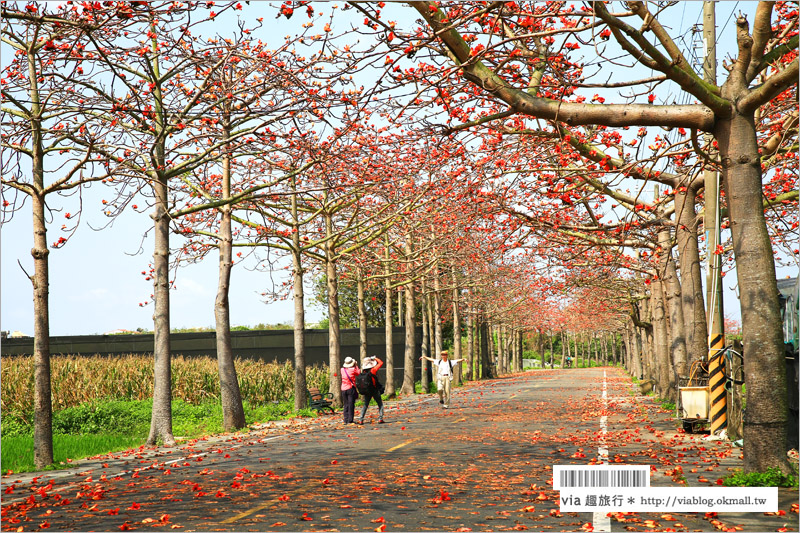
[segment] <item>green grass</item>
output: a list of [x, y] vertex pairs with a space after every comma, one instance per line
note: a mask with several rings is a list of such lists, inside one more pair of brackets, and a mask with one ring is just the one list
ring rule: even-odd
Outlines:
[[[428, 385], [428, 393], [430, 394], [437, 393], [437, 388], [435, 380], [431, 380]], [[417, 381], [415, 384], [415, 393], [420, 394], [424, 393], [421, 382]]]
[[[147, 436], [141, 437], [106, 434], [74, 435], [54, 434], [53, 439], [53, 448], [55, 464], [45, 469], [50, 470], [66, 467], [75, 459], [115, 452], [137, 447], [143, 445]], [[34, 445], [32, 436], [2, 437], [2, 447], [0, 451], [3, 472], [26, 472], [35, 470], [33, 463]]]
[[[71, 461], [93, 456], [127, 449], [143, 445], [149, 435], [152, 400], [139, 401], [110, 401], [88, 404], [53, 412], [53, 447], [55, 463], [47, 469], [66, 468]], [[33, 445], [32, 428], [26, 418], [3, 413], [2, 423], [2, 438], [0, 444], [2, 471], [26, 472], [35, 470], [33, 463]], [[179, 400], [173, 400], [173, 433], [176, 438], [193, 438], [223, 432], [221, 406], [218, 401], [209, 401], [199, 405], [190, 404]], [[247, 425], [251, 424], [297, 417], [314, 417], [317, 413], [309, 408], [294, 412], [292, 400], [254, 406], [244, 404]]]
[[740, 470], [730, 475], [723, 479], [723, 486], [734, 487], [738, 486], [757, 487], [798, 487], [798, 478], [796, 474], [784, 474], [777, 468], [770, 468], [765, 472], [761, 473], [757, 472], [747, 474]]

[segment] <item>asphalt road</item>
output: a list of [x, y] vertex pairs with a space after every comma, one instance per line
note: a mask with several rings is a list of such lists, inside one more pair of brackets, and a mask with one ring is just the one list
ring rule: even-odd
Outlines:
[[744, 531], [797, 530], [796, 491], [781, 491], [781, 507], [786, 515], [675, 513], [647, 513], [609, 516], [559, 512], [558, 491], [552, 490], [552, 464], [585, 464], [597, 460], [599, 446], [608, 450], [609, 461], [653, 465], [652, 485], [677, 486], [676, 465], [691, 487], [711, 483], [741, 462], [740, 451], [726, 442], [707, 442], [678, 430], [676, 422], [648, 398], [635, 395], [630, 381], [620, 369], [539, 370], [455, 388], [450, 409], [443, 409], [435, 395], [418, 396], [386, 403], [386, 424], [377, 424], [377, 407], [370, 405], [365, 426], [342, 425], [340, 413], [288, 424], [273, 424], [245, 435], [228, 435], [190, 442], [172, 449], [141, 449], [81, 463], [68, 471], [3, 476], [2, 530], [96, 531], [143, 530], [228, 531], [491, 531], [512, 530], [553, 531], [607, 530], [618, 531], [709, 531], [737, 527]]

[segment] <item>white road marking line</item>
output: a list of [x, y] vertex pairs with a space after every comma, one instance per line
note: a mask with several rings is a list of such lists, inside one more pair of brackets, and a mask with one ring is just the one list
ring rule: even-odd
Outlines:
[[[603, 512], [592, 512], [592, 520], [593, 530], [599, 532], [611, 532], [611, 520], [607, 513]], [[601, 438], [601, 442], [598, 448], [598, 454], [599, 458], [603, 463], [608, 464], [608, 449], [606, 445], [606, 440], [608, 417], [604, 415], [600, 417]], [[607, 409], [608, 403], [606, 376], [605, 369], [603, 373], [602, 394], [603, 402], [604, 406], [604, 410]]]

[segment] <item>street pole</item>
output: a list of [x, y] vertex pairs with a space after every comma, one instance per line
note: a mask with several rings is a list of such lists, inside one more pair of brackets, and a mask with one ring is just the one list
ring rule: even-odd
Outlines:
[[[707, 270], [706, 293], [708, 332], [708, 349], [709, 381], [711, 400], [710, 410], [711, 434], [717, 434], [727, 428], [727, 392], [725, 388], [725, 361], [722, 355], [725, 343], [723, 315], [721, 262], [722, 256], [719, 252], [720, 238], [719, 197], [719, 172], [707, 168], [704, 172], [704, 195], [705, 201], [704, 224], [707, 248]], [[715, 16], [715, 6], [713, 1], [705, 1], [703, 5], [703, 36], [705, 55], [703, 68], [705, 81], [716, 85], [716, 58], [715, 45], [716, 39]], [[713, 145], [713, 135], [705, 134], [706, 145], [710, 152]]]

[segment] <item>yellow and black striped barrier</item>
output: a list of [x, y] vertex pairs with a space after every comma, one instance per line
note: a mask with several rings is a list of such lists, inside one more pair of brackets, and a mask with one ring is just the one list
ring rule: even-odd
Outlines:
[[724, 351], [724, 335], [716, 334], [709, 337], [709, 372], [710, 404], [710, 431], [712, 435], [717, 434], [727, 428], [727, 398], [725, 364]]

